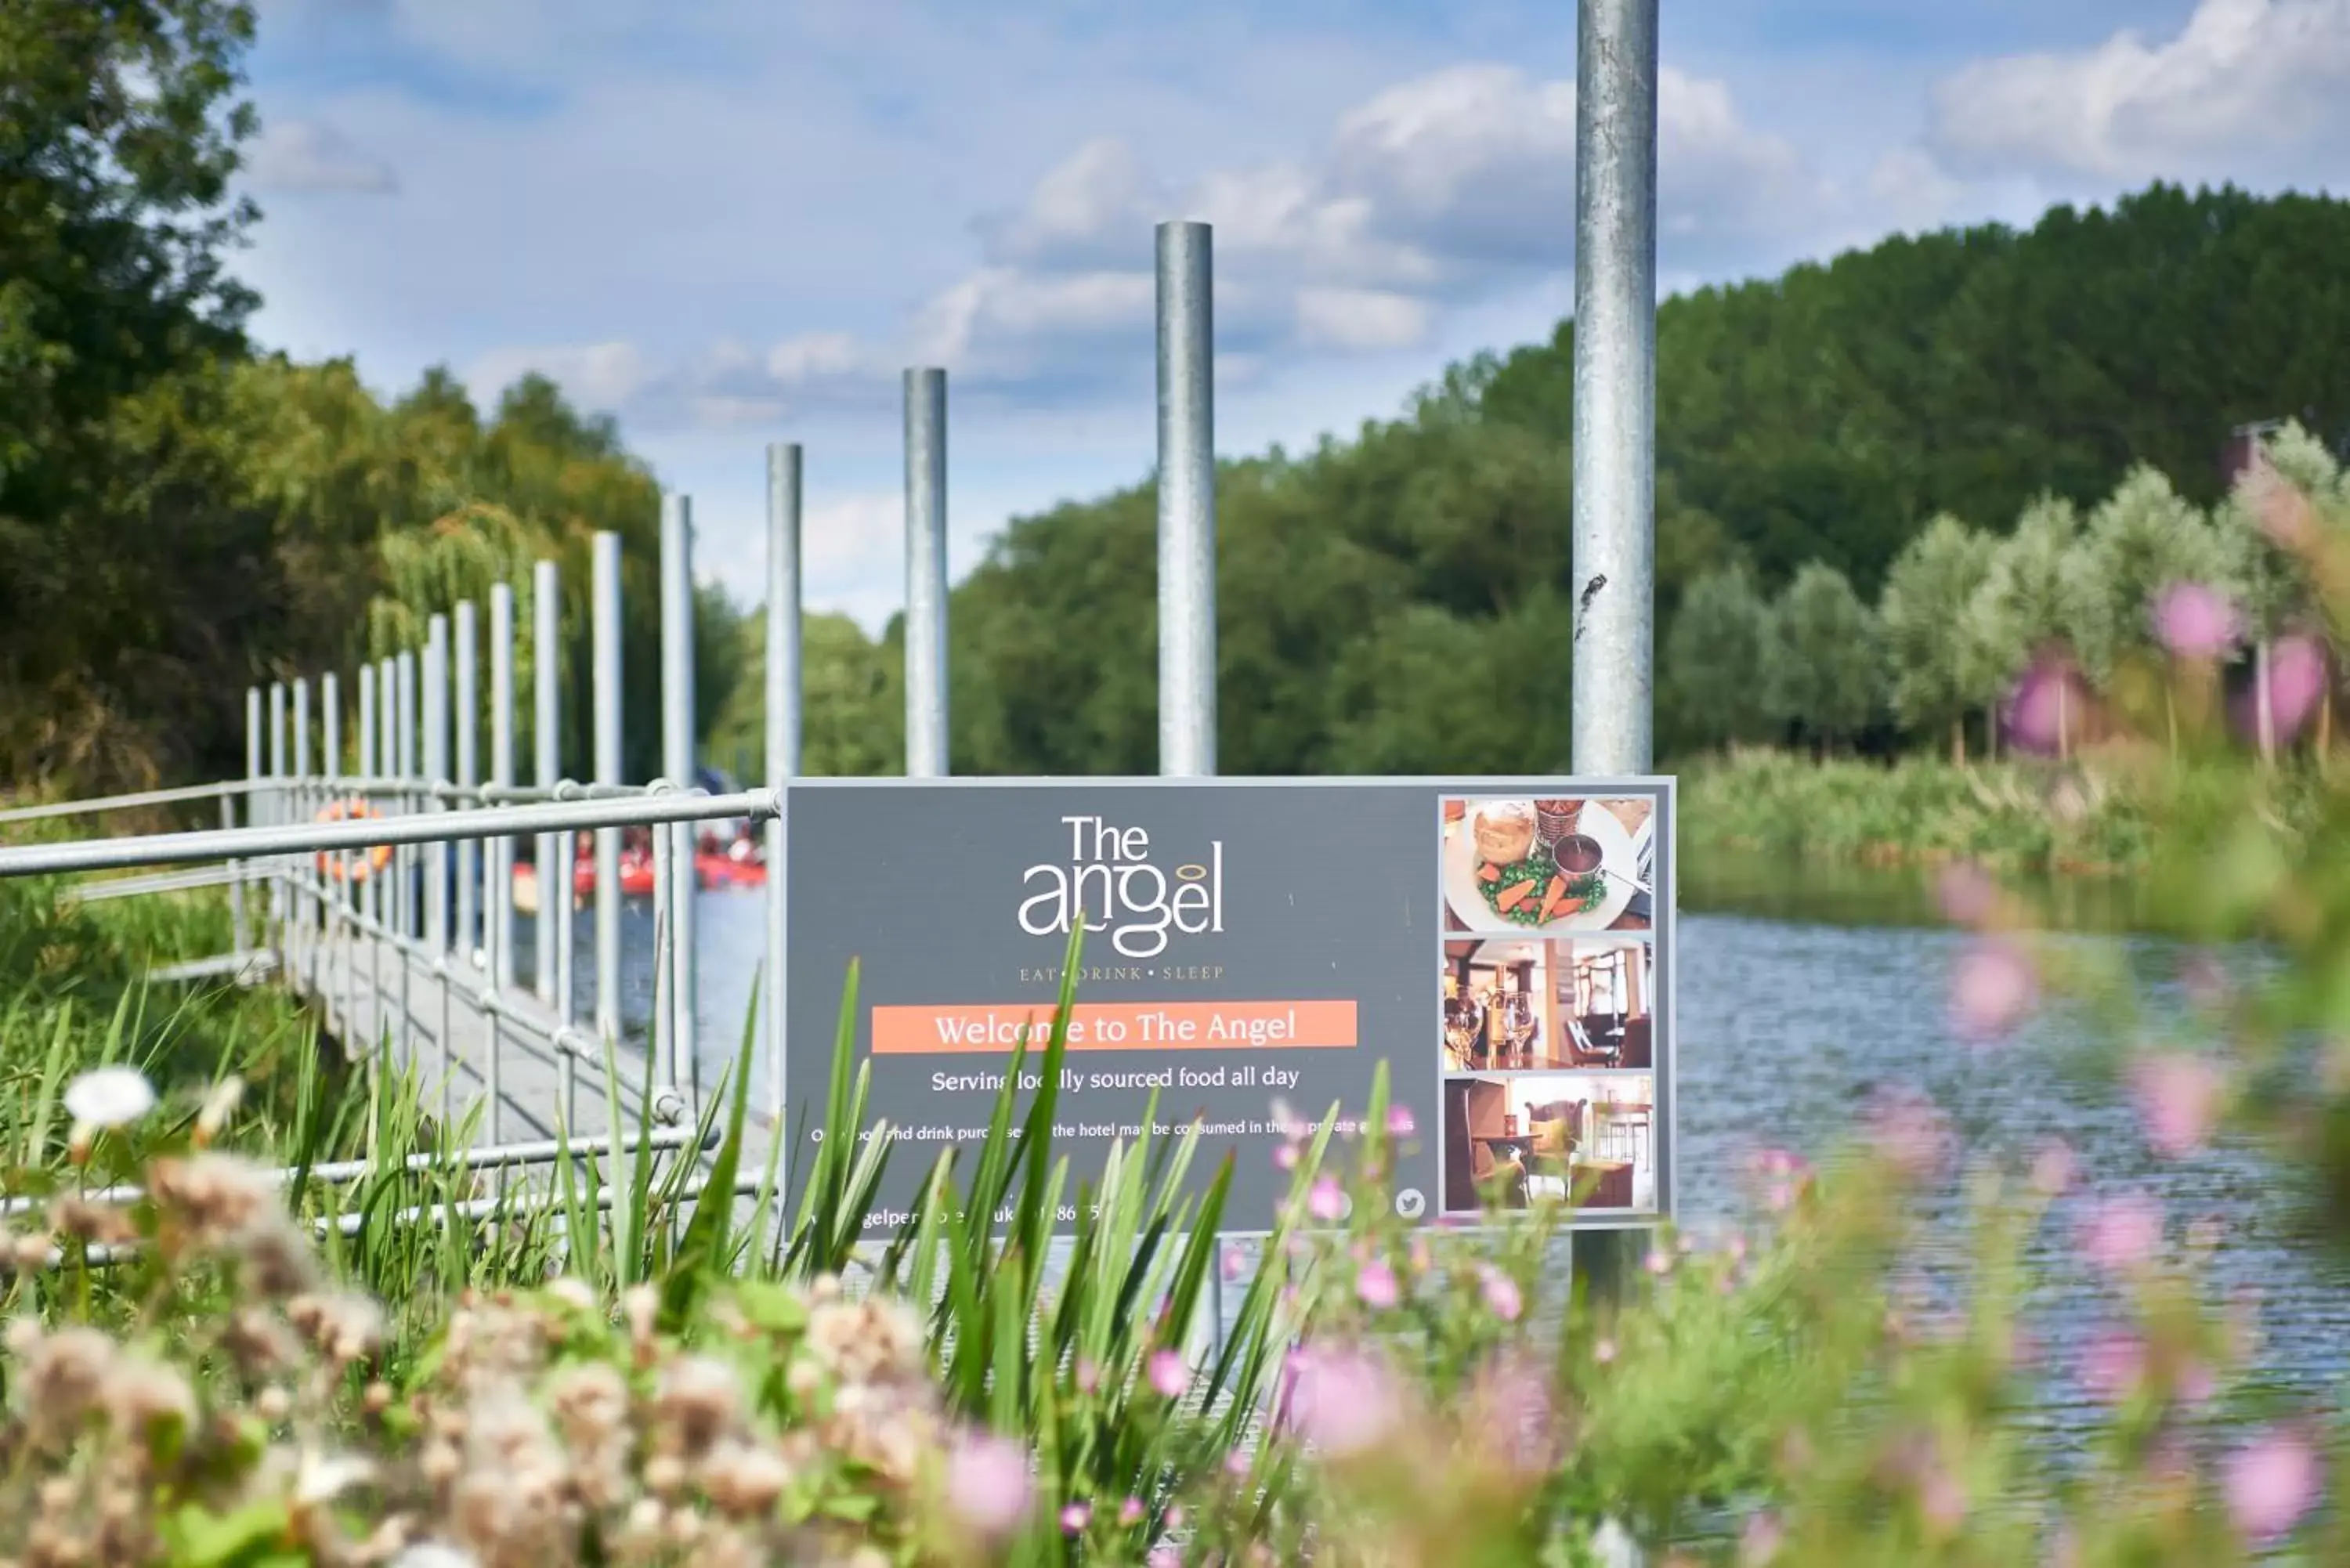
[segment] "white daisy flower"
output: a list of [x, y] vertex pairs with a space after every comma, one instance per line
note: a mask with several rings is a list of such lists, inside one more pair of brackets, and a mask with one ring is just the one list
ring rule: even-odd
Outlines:
[[153, 1089], [142, 1074], [130, 1067], [112, 1066], [97, 1069], [78, 1076], [66, 1088], [62, 1105], [78, 1126], [90, 1129], [104, 1129], [123, 1127], [149, 1114], [158, 1102]]

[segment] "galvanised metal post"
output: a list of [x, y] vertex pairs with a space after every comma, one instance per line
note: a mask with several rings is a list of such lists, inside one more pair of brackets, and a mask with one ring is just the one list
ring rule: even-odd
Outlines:
[[[485, 1012], [489, 1140], [493, 1147], [503, 1143], [503, 994], [514, 988], [513, 871], [515, 839], [503, 836], [488, 841], [488, 906], [486, 943], [490, 956], [488, 988], [492, 1001]], [[515, 783], [515, 607], [511, 585], [499, 581], [490, 588], [491, 784], [509, 787]], [[495, 1179], [498, 1191], [504, 1192], [505, 1174], [502, 1167]]]
[[[622, 649], [620, 539], [617, 532], [600, 531], [594, 535], [591, 557], [592, 684], [595, 781], [605, 785], [622, 784]], [[621, 900], [619, 888], [620, 832], [615, 827], [597, 831], [595, 857], [596, 1021], [598, 1034], [608, 1046], [617, 1046], [620, 1037]]]
[[[395, 661], [388, 656], [378, 662], [376, 681], [379, 736], [376, 777], [391, 777], [397, 771], [397, 738]], [[400, 857], [395, 853], [381, 872], [371, 877], [373, 918], [390, 926], [397, 917], [397, 878]], [[400, 806], [396, 797], [379, 797], [379, 808], [388, 814]]]
[[[560, 609], [558, 566], [553, 559], [535, 562], [533, 577], [534, 784], [542, 789], [552, 788], [560, 778]], [[538, 910], [534, 919], [534, 989], [542, 1003], [553, 1004], [556, 995], [556, 936], [558, 919], [565, 929], [570, 924], [572, 877], [568, 856], [559, 858], [558, 836], [541, 834], [534, 846], [535, 877], [538, 891]]]
[[[288, 808], [294, 820], [301, 820], [313, 808], [310, 805], [310, 718], [309, 686], [307, 678], [296, 678], [291, 684], [292, 719], [291, 763], [294, 783]], [[302, 881], [289, 882], [295, 938], [305, 962], [311, 955], [313, 901]]]
[[[429, 782], [439, 783], [452, 778], [449, 753], [450, 623], [446, 615], [435, 614], [429, 618], [423, 671], [423, 769]], [[451, 944], [451, 889], [445, 846], [436, 846], [425, 872], [427, 943], [434, 954], [444, 953]], [[447, 803], [436, 794], [427, 802], [427, 811], [444, 811]]]
[[[493, 585], [490, 592], [491, 784], [503, 788], [515, 784], [515, 600], [511, 586], [503, 582]], [[515, 840], [499, 837], [489, 844], [489, 942], [493, 982], [501, 992], [514, 990], [515, 972], [513, 893]]]
[[1217, 652], [1211, 233], [1204, 222], [1170, 222], [1157, 227], [1158, 477], [1159, 637], [1159, 772], [1167, 776], [1208, 777], [1216, 773]]
[[[417, 773], [417, 659], [413, 650], [401, 650], [395, 659], [398, 708], [398, 773], [408, 787], [405, 815], [414, 815]], [[412, 966], [404, 952], [400, 954], [399, 1035], [402, 1062], [412, 1060], [414, 1021], [411, 991]], [[399, 891], [402, 915], [398, 929], [400, 938], [411, 940], [418, 935], [414, 868], [418, 863], [411, 849], [401, 864]]]
[[[380, 932], [381, 877], [374, 872], [369, 857], [362, 854], [354, 861], [353, 876], [364, 876], [356, 902], [369, 922], [369, 940], [372, 989], [369, 1012], [372, 1036], [367, 1049], [381, 1042], [381, 965], [382, 945]], [[380, 777], [378, 760], [378, 723], [376, 716], [376, 670], [371, 664], [362, 663], [357, 672], [359, 741], [358, 768], [360, 778], [370, 782]]]
[[1573, 580], [1575, 587], [1572, 760], [1575, 771], [1596, 774], [1643, 774], [1651, 765], [1654, 562], [1656, 236], [1658, 0], [1579, 0], [1575, 345], [1573, 373]]
[[[340, 749], [341, 736], [340, 689], [338, 674], [330, 670], [321, 676], [322, 750], [324, 783], [320, 799], [333, 800], [343, 772]], [[328, 891], [326, 906], [331, 928], [339, 938], [345, 928], [339, 913], [348, 898], [348, 880], [346, 877], [337, 879]], [[347, 866], [348, 857], [338, 857], [332, 864]], [[330, 1010], [342, 1005], [338, 1002], [329, 1002]], [[341, 947], [348, 966], [348, 949]]]
[[[421, 797], [419, 773], [419, 704], [418, 658], [413, 649], [400, 651], [394, 664], [397, 689], [396, 741], [398, 750], [396, 768], [404, 786], [400, 806], [404, 815], [417, 810]], [[401, 914], [397, 929], [404, 939], [419, 936], [418, 892], [415, 884], [416, 853], [412, 846], [405, 857], [398, 888]]]
[[[245, 705], [246, 775], [249, 781], [258, 781], [263, 775], [264, 723], [262, 693], [257, 685], [247, 689]], [[244, 861], [234, 862], [230, 895], [234, 935], [231, 950], [245, 951], [251, 936], [245, 919], [244, 893], [246, 876]], [[248, 791], [244, 814], [249, 822], [258, 822], [258, 789]], [[224, 826], [234, 826], [234, 809], [224, 798]]]
[[[1579, 0], [1572, 489], [1573, 662], [1572, 767], [1588, 774], [1645, 774], [1652, 766], [1657, 121], [1659, 0]], [[1585, 1233], [1573, 1239], [1573, 1264], [1598, 1294], [1619, 1288], [1642, 1232]]]
[[[270, 787], [268, 807], [272, 826], [283, 826], [290, 819], [286, 798], [286, 692], [283, 681], [272, 681], [268, 691], [269, 763]], [[287, 912], [286, 886], [283, 868], [273, 864], [269, 874], [270, 947], [282, 961], [284, 955], [283, 924]]]
[[946, 372], [940, 369], [910, 369], [904, 372], [905, 440], [906, 611], [904, 647], [906, 690], [906, 773], [909, 777], [945, 777], [949, 772], [948, 659]]
[[[442, 1134], [450, 1127], [453, 1090], [452, 1054], [450, 1039], [452, 1023], [449, 949], [452, 930], [449, 846], [433, 844], [419, 847], [429, 859], [423, 869], [428, 946], [436, 1005], [435, 1057]], [[430, 616], [422, 679], [423, 772], [428, 784], [438, 784], [450, 780], [451, 681], [450, 620], [444, 614]], [[424, 802], [426, 814], [442, 814], [450, 809], [450, 802], [436, 790]], [[413, 965], [403, 954], [401, 973], [405, 976]], [[475, 803], [463, 802], [460, 808], [470, 809]]]
[[[800, 545], [803, 466], [799, 444], [777, 442], [767, 447], [767, 573], [765, 702], [766, 784], [780, 793], [799, 772], [802, 704]], [[779, 817], [766, 825], [766, 955], [763, 984], [768, 1079], [766, 1106], [780, 1137], [784, 1113], [785, 1025], [783, 996], [787, 940], [784, 821]]]
[[[694, 594], [691, 574], [691, 511], [690, 496], [664, 494], [661, 524], [661, 610], [664, 769], [674, 787], [689, 792], [696, 787], [695, 744]], [[698, 882], [695, 850], [698, 825], [680, 822], [668, 829], [672, 846], [670, 936], [672, 1072], [683, 1074], [668, 1084], [686, 1095], [690, 1116], [699, 1117], [701, 1105], [696, 1021], [698, 981], [694, 912]]]
[[674, 913], [677, 904], [676, 836], [665, 826], [652, 829], [653, 909], [656, 962], [653, 967], [653, 992], [650, 1028], [654, 1097], [675, 1092], [678, 1085], [675, 989], [676, 965], [667, 957], [675, 948]]
[[[1204, 777], [1216, 774], [1217, 659], [1212, 272], [1211, 229], [1202, 222], [1166, 222], [1156, 228], [1157, 472], [1159, 654], [1158, 695], [1159, 771], [1165, 776]], [[1214, 1349], [1222, 1346], [1222, 1279], [1219, 1273], [1211, 1283], [1207, 1328]]]
[[[458, 601], [453, 620], [455, 679], [453, 708], [456, 778], [468, 810], [481, 803], [471, 792], [480, 784], [478, 747], [480, 705], [477, 615], [473, 600]], [[456, 846], [457, 882], [453, 945], [461, 962], [474, 963], [480, 941], [480, 845], [467, 841]]]

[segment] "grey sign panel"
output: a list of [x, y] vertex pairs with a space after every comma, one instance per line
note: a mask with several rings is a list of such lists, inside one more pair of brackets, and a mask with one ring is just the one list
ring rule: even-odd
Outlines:
[[1671, 786], [1648, 781], [810, 781], [790, 784], [785, 800], [787, 1168], [794, 1203], [816, 1143], [845, 975], [858, 960], [857, 1058], [872, 1065], [871, 1113], [896, 1138], [872, 1230], [895, 1231], [942, 1147], [975, 1156], [1021, 1028], [1032, 1029], [1032, 1072], [1051, 1020], [1071, 920], [1088, 926], [1055, 1131], [1076, 1182], [1096, 1178], [1114, 1140], [1134, 1137], [1155, 1089], [1161, 1131], [1202, 1124], [1201, 1184], [1228, 1151], [1236, 1167], [1224, 1229], [1266, 1231], [1287, 1183], [1275, 1157], [1298, 1119], [1363, 1115], [1379, 1063], [1388, 1064], [1392, 1099], [1413, 1116], [1394, 1180], [1399, 1213], [1428, 1220], [1472, 1207], [1477, 1190], [1521, 1203], [1576, 1182], [1586, 1224], [1645, 1224], [1670, 1208]]

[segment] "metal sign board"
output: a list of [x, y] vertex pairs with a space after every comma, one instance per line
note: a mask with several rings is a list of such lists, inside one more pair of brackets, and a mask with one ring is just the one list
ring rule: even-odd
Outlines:
[[1159, 1134], [1201, 1123], [1203, 1182], [1227, 1149], [1237, 1157], [1224, 1228], [1234, 1234], [1268, 1231], [1288, 1183], [1274, 1157], [1300, 1124], [1363, 1115], [1379, 1063], [1415, 1125], [1399, 1149], [1393, 1186], [1399, 1213], [1418, 1220], [1474, 1214], [1482, 1190], [1516, 1204], [1575, 1190], [1581, 1228], [1648, 1225], [1672, 1211], [1674, 787], [1669, 778], [1616, 780], [1010, 780], [794, 782], [785, 792], [787, 1169], [795, 1186], [817, 1144], [843, 985], [852, 958], [859, 961], [856, 1053], [871, 1065], [871, 1113], [898, 1140], [872, 1223], [876, 1235], [897, 1229], [943, 1147], [976, 1151], [1023, 1028], [1033, 1032], [1022, 1106], [1033, 1092], [1072, 921], [1087, 927], [1054, 1134], [1074, 1179], [1058, 1223], [1074, 1226], [1076, 1185], [1097, 1176], [1113, 1140], [1134, 1137], [1155, 1090]]

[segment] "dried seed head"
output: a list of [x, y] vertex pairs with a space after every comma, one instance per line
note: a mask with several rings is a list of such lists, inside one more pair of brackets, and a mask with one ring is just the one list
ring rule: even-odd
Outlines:
[[656, 1417], [674, 1437], [678, 1449], [690, 1458], [703, 1453], [735, 1424], [742, 1408], [739, 1381], [732, 1367], [705, 1356], [689, 1355], [677, 1358], [662, 1369], [654, 1405]]
[[49, 1217], [50, 1229], [57, 1235], [91, 1244], [119, 1246], [137, 1239], [137, 1230], [128, 1212], [119, 1206], [93, 1202], [78, 1195], [68, 1194], [53, 1201]]
[[355, 1293], [340, 1292], [297, 1296], [287, 1304], [287, 1319], [313, 1345], [334, 1361], [347, 1365], [370, 1355], [381, 1343], [385, 1326], [382, 1311], [371, 1298]]
[[705, 1497], [723, 1512], [736, 1518], [752, 1518], [771, 1512], [792, 1479], [792, 1471], [776, 1450], [765, 1445], [731, 1440], [718, 1446], [702, 1466], [701, 1481]]
[[193, 1392], [185, 1377], [175, 1368], [157, 1361], [126, 1355], [118, 1358], [107, 1372], [101, 1397], [110, 1419], [124, 1432], [143, 1434], [161, 1422], [176, 1421], [183, 1429], [193, 1426], [198, 1416]]

